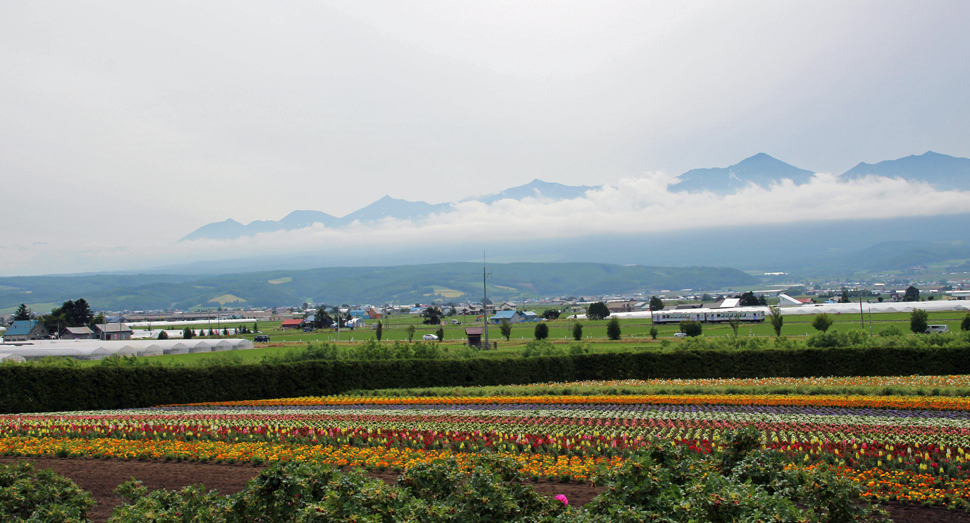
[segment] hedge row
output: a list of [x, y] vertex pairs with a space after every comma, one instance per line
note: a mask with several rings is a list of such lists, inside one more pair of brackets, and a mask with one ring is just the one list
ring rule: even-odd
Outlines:
[[855, 348], [779, 350], [717, 350], [597, 354], [543, 358], [519, 358], [499, 360], [314, 361], [272, 365], [268, 364], [197, 368], [147, 367], [103, 367], [65, 368], [22, 365], [0, 366], [0, 413], [91, 410], [145, 407], [166, 404], [275, 398], [338, 394], [357, 389], [477, 386], [636, 378], [734, 378], [843, 376], [945, 375], [970, 374], [970, 348]]

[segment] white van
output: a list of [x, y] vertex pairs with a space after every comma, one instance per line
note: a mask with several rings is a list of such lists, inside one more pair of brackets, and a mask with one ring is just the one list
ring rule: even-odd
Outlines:
[[928, 329], [924, 332], [928, 334], [935, 333], [944, 333], [949, 332], [947, 325], [928, 325]]

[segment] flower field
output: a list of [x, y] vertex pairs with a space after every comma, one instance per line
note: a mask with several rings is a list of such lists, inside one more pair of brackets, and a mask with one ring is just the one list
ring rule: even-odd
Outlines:
[[531, 476], [585, 480], [620, 465], [637, 451], [648, 446], [674, 444], [706, 454], [720, 447], [724, 431], [752, 427], [758, 430], [764, 448], [779, 450], [790, 458], [793, 467], [810, 469], [827, 468], [860, 484], [870, 499], [903, 501], [966, 508], [970, 493], [970, 399], [960, 397], [712, 394], [682, 395], [648, 395], [417, 397], [327, 397], [165, 406], [148, 409], [0, 416], [0, 451], [6, 454], [237, 461], [305, 461], [357, 467], [400, 469], [449, 457], [463, 464], [475, 454], [489, 452], [514, 459], [521, 471]]

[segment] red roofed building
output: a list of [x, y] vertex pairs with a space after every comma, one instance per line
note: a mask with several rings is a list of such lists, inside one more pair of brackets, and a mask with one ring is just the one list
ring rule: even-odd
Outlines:
[[304, 323], [304, 319], [294, 319], [284, 320], [282, 323], [282, 330], [293, 329], [301, 329]]

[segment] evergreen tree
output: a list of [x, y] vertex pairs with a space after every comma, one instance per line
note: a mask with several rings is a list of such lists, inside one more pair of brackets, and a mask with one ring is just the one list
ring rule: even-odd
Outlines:
[[383, 333], [383, 327], [382, 322], [378, 322], [375, 331], [376, 340], [381, 341]]
[[25, 304], [22, 303], [17, 309], [14, 316], [14, 321], [23, 321], [30, 320], [30, 311]]
[[970, 313], [968, 313], [963, 319], [961, 322], [961, 326], [960, 327], [962, 331], [970, 331]]
[[652, 296], [649, 301], [649, 311], [659, 311], [664, 309], [665, 305], [661, 298], [656, 296]]

